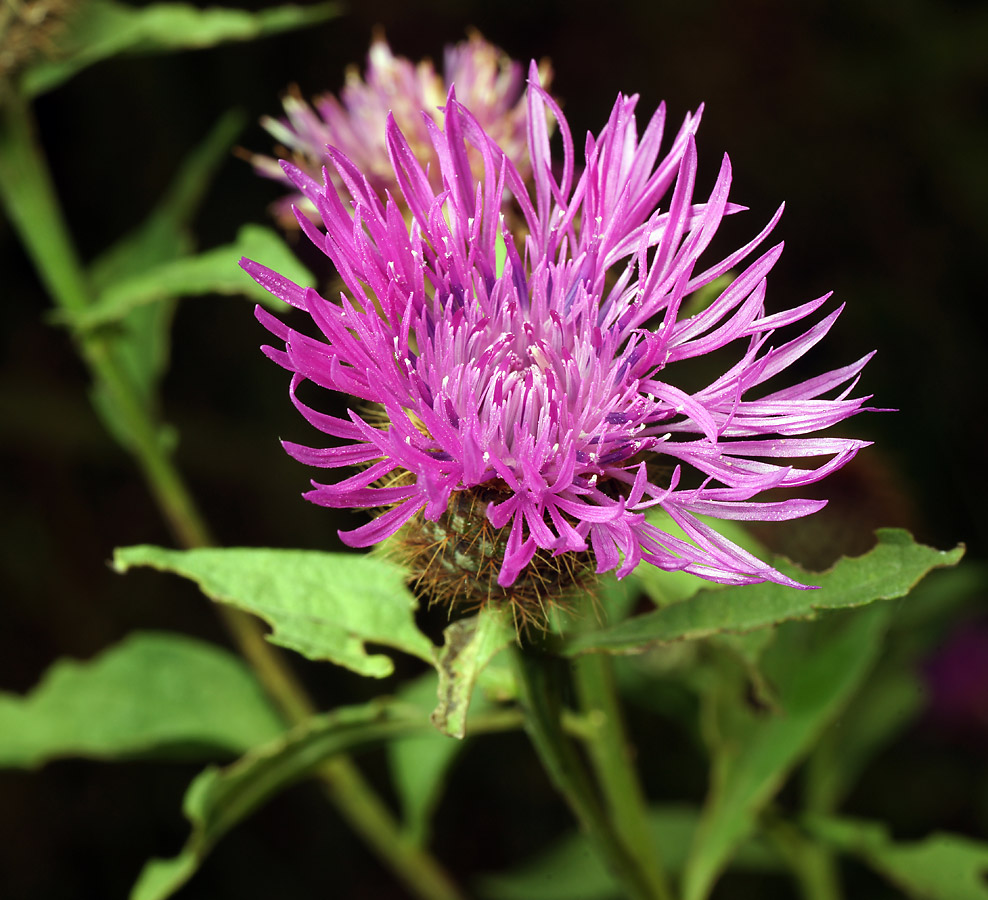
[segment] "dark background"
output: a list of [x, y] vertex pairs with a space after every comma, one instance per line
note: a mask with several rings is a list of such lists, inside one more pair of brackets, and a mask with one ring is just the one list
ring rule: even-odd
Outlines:
[[[337, 20], [305, 31], [207, 51], [102, 62], [36, 103], [42, 138], [82, 255], [88, 260], [141, 220], [180, 163], [224, 110], [239, 106], [252, 122], [239, 142], [260, 152], [272, 145], [255, 120], [278, 112], [281, 92], [294, 81], [305, 95], [340, 88], [345, 65], [363, 63], [373, 26], [383, 25], [397, 54], [436, 59], [472, 25], [519, 60], [549, 56], [574, 136], [601, 129], [617, 91], [641, 93], [640, 122], [665, 98], [672, 123], [704, 101], [707, 111], [699, 133], [700, 185], [710, 187], [725, 149], [735, 166], [732, 199], [751, 208], [737, 236], [754, 234], [783, 199], [788, 208], [776, 233], [788, 246], [769, 281], [769, 301], [777, 310], [831, 290], [848, 306], [826, 345], [813, 352], [813, 371], [844, 364], [877, 347], [860, 387], [893, 412], [860, 416], [842, 430], [877, 442], [823, 490], [835, 502], [816, 524], [762, 534], [770, 543], [803, 558], [828, 560], [835, 548], [866, 549], [861, 534], [880, 524], [908, 524], [922, 540], [945, 548], [964, 540], [975, 560], [986, 554], [985, 444], [984, 260], [988, 237], [988, 5], [927, 0], [783, 3], [545, 2], [387, 2], [363, 0]], [[171, 540], [129, 459], [105, 436], [87, 401], [86, 376], [64, 331], [45, 323], [48, 302], [6, 222], [0, 219], [3, 325], [0, 335], [0, 548], [3, 627], [0, 631], [0, 686], [27, 691], [57, 655], [90, 656], [135, 628], [170, 628], [225, 641], [208, 605], [186, 584], [146, 573], [114, 577], [105, 564], [116, 545]], [[277, 437], [309, 442], [314, 437], [286, 400], [287, 379], [256, 350], [265, 338], [246, 301], [197, 297], [182, 304], [175, 324], [173, 368], [165, 383], [165, 414], [182, 435], [178, 459], [222, 543], [336, 548], [338, 520], [298, 498], [310, 474], [282, 453]], [[123, 897], [146, 857], [174, 853], [185, 837], [179, 798], [198, 766], [137, 763], [114, 766], [69, 761], [32, 773], [0, 773], [0, 893], [8, 897]], [[402, 897], [316, 794], [295, 788], [226, 840], [182, 897], [315, 896], [335, 887], [338, 896]], [[465, 875], [517, 861], [561, 827], [565, 815], [528, 762], [520, 738], [503, 737], [467, 753], [444, 806], [437, 850]], [[988, 824], [983, 732], [946, 736], [926, 723], [913, 730], [902, 752], [926, 767], [916, 779], [933, 783], [909, 814], [931, 827], [978, 831]], [[196, 225], [202, 248], [228, 243], [243, 222], [268, 223], [267, 206], [281, 192], [231, 156], [212, 189]], [[657, 797], [702, 789], [702, 773], [672, 745], [662, 765], [687, 767], [655, 778]], [[313, 689], [327, 705], [361, 695], [358, 678], [306, 668]], [[510, 774], [495, 763], [510, 752], [519, 769]], [[722, 896], [746, 896], [742, 881]], [[882, 896], [867, 881], [861, 897]]]

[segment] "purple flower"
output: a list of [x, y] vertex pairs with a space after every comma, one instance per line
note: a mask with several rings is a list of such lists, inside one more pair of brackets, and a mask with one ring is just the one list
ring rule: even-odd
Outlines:
[[[385, 123], [391, 113], [421, 163], [430, 167], [433, 187], [441, 190], [440, 166], [421, 112], [438, 122], [449, 89], [455, 86], [460, 102], [469, 108], [491, 138], [496, 141], [525, 176], [527, 171], [523, 67], [474, 31], [467, 40], [446, 48], [442, 78], [427, 59], [415, 65], [406, 58], [394, 56], [385, 38], [376, 36], [369, 51], [365, 79], [352, 67], [348, 69], [340, 100], [330, 94], [315, 98], [311, 106], [294, 90], [284, 98], [285, 119], [264, 118], [261, 125], [293, 155], [295, 164], [316, 179], [327, 162], [327, 144], [346, 154], [376, 191], [395, 190], [395, 178], [385, 141]], [[258, 173], [292, 185], [276, 159], [260, 155], [249, 155]], [[279, 205], [293, 222], [289, 207], [296, 204], [317, 220], [315, 209], [300, 192]], [[331, 166], [331, 178], [339, 190], [344, 183]], [[540, 73], [545, 83], [550, 77], [550, 68], [544, 63]], [[478, 158], [476, 174], [481, 175]]]
[[[698, 264], [724, 216], [742, 209], [727, 201], [732, 172], [726, 155], [707, 201], [693, 201], [697, 159], [694, 136], [701, 114], [688, 115], [664, 158], [659, 156], [666, 114], [661, 105], [639, 138], [634, 112], [638, 98], [619, 95], [603, 131], [587, 138], [581, 173], [565, 117], [541, 85], [533, 62], [529, 80], [527, 126], [534, 190], [528, 188], [512, 159], [450, 90], [442, 127], [423, 117], [443, 181], [437, 192], [402, 129], [390, 117], [386, 129], [387, 151], [402, 198], [378, 197], [370, 180], [343, 152], [331, 148], [323, 184], [287, 163], [284, 171], [320, 214], [326, 233], [299, 214], [301, 228], [336, 266], [346, 290], [335, 303], [250, 260], [241, 264], [266, 290], [309, 315], [321, 336], [303, 335], [258, 307], [257, 316], [285, 346], [264, 351], [292, 374], [291, 397], [308, 422], [342, 443], [322, 450], [286, 443], [287, 452], [310, 466], [363, 468], [335, 484], [315, 484], [307, 499], [329, 507], [387, 508], [380, 516], [340, 536], [349, 546], [365, 547], [393, 535], [413, 518], [462, 535], [459, 519], [473, 513], [499, 538], [494, 560], [499, 588], [512, 588], [530, 562], [578, 555], [624, 577], [642, 561], [726, 583], [794, 582], [731, 542], [699, 517], [780, 521], [813, 513], [826, 501], [797, 499], [756, 502], [753, 498], [770, 488], [794, 488], [816, 481], [848, 462], [868, 442], [835, 437], [804, 437], [859, 412], [865, 399], [848, 397], [867, 358], [785, 388], [763, 389], [826, 335], [840, 312], [838, 308], [794, 339], [774, 345], [775, 330], [815, 314], [830, 295], [781, 312], [765, 312], [766, 277], [782, 251], [781, 243], [758, 252], [782, 210], [749, 243], [712, 264]], [[726, 371], [698, 390], [688, 392], [677, 381], [678, 363], [731, 345]], [[343, 418], [307, 407], [295, 393], [304, 380], [358, 399]], [[686, 316], [683, 303], [691, 294], [738, 267], [741, 271], [705, 308]], [[646, 520], [647, 509], [662, 507], [684, 534], [670, 534]], [[556, 118], [563, 147], [561, 166], [552, 164], [548, 118]], [[508, 202], [516, 203], [525, 234], [517, 238], [505, 225]], [[481, 177], [472, 174], [467, 146], [483, 160]], [[351, 199], [342, 201], [332, 183], [338, 178]], [[798, 466], [785, 461], [822, 457], [814, 464]]]

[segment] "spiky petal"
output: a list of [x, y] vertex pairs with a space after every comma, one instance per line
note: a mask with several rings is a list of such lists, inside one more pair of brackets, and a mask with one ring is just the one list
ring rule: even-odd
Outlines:
[[[741, 209], [727, 201], [732, 171], [726, 155], [709, 197], [695, 199], [697, 114], [687, 115], [664, 156], [660, 151], [667, 114], [661, 105], [639, 136], [635, 115], [637, 97], [619, 95], [601, 133], [587, 138], [580, 173], [567, 123], [531, 65], [527, 125], [534, 188], [528, 188], [514, 161], [451, 90], [444, 108], [443, 128], [423, 117], [443, 181], [437, 192], [413, 146], [393, 116], [386, 125], [387, 151], [402, 200], [376, 195], [371, 179], [338, 150], [328, 152], [334, 170], [320, 183], [289, 164], [284, 171], [319, 212], [325, 232], [300, 215], [299, 224], [335, 264], [347, 289], [335, 303], [249, 260], [243, 266], [274, 295], [307, 312], [321, 334], [309, 338], [258, 308], [259, 319], [285, 347], [264, 349], [292, 374], [292, 400], [310, 423], [343, 443], [323, 450], [287, 444], [287, 451], [310, 466], [364, 468], [333, 484], [315, 484], [308, 499], [333, 508], [386, 508], [382, 515], [340, 536], [353, 547], [367, 546], [388, 537], [419, 513], [436, 523], [460, 492], [484, 493], [489, 522], [505, 536], [498, 584], [511, 587], [536, 554], [593, 553], [597, 570], [626, 575], [642, 561], [726, 583], [793, 582], [731, 542], [699, 517], [781, 521], [815, 512], [824, 502], [805, 498], [757, 502], [764, 490], [808, 485], [848, 462], [866, 442], [844, 438], [808, 436], [859, 412], [865, 399], [848, 396], [867, 359], [784, 388], [764, 389], [827, 334], [841, 310], [834, 311], [789, 342], [773, 343], [774, 330], [814, 315], [827, 296], [775, 314], [765, 311], [766, 280], [783, 246], [763, 247], [782, 210], [747, 244], [710, 265], [699, 262], [724, 217]], [[679, 362], [729, 346], [727, 369], [698, 390], [687, 391], [676, 377]], [[357, 399], [343, 419], [308, 408], [295, 394], [303, 380]], [[704, 309], [687, 316], [685, 299], [731, 270], [738, 272]], [[521, 247], [503, 221], [506, 202], [516, 203], [527, 230]], [[655, 505], [664, 509], [685, 535], [666, 533], [645, 518]], [[559, 166], [550, 153], [548, 117], [557, 122], [563, 150]], [[371, 405], [385, 411], [384, 426], [358, 411]], [[467, 147], [483, 161], [479, 179], [472, 174]], [[344, 183], [349, 201], [340, 200], [333, 180]]]
[[[264, 117], [261, 124], [293, 157], [295, 164], [316, 179], [328, 161], [327, 145], [345, 153], [376, 191], [395, 190], [395, 179], [384, 137], [387, 117], [392, 114], [424, 167], [431, 169], [433, 186], [440, 190], [442, 184], [439, 166], [422, 113], [438, 123], [448, 90], [452, 87], [491, 137], [508, 153], [524, 176], [527, 172], [524, 67], [474, 31], [466, 41], [446, 47], [442, 77], [428, 59], [417, 63], [393, 54], [383, 35], [377, 35], [370, 46], [364, 78], [354, 66], [347, 70], [345, 84], [339, 99], [329, 93], [316, 98], [310, 106], [295, 88], [283, 99], [285, 118]], [[276, 159], [263, 155], [249, 156], [258, 173], [292, 185]], [[278, 205], [289, 216], [292, 203], [314, 214], [304, 193], [296, 193]], [[330, 176], [338, 189], [343, 189], [343, 180], [330, 165]], [[552, 76], [548, 63], [543, 63], [540, 74], [545, 82]]]

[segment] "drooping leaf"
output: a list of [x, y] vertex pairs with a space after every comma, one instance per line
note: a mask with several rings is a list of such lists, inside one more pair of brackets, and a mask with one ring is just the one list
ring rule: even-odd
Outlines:
[[133, 7], [110, 0], [80, 0], [63, 27], [56, 35], [57, 58], [39, 60], [23, 73], [20, 90], [33, 97], [52, 89], [92, 64], [119, 54], [148, 54], [205, 48], [229, 41], [245, 41], [327, 20], [337, 14], [338, 6], [332, 3], [322, 3], [305, 6], [284, 5], [254, 12], [217, 7], [202, 9], [183, 3], [156, 3], [142, 7]]
[[134, 566], [148, 566], [180, 575], [196, 582], [208, 597], [258, 615], [272, 626], [271, 641], [315, 660], [329, 660], [360, 674], [379, 678], [389, 676], [395, 667], [388, 655], [366, 652], [367, 642], [400, 650], [432, 663], [434, 645], [416, 628], [413, 615], [418, 603], [405, 584], [403, 571], [391, 561], [364, 555], [261, 548], [208, 548], [180, 551], [144, 545], [116, 550], [113, 566], [121, 573]]
[[880, 599], [903, 597], [930, 569], [957, 564], [963, 554], [963, 546], [944, 552], [916, 544], [908, 533], [899, 529], [880, 529], [876, 547], [861, 557], [841, 559], [826, 573], [811, 575], [783, 559], [775, 562], [780, 571], [805, 583], [818, 585], [818, 590], [800, 590], [769, 583], [700, 591], [691, 598], [628, 620], [620, 625], [574, 638], [563, 649], [569, 655], [591, 651], [615, 652], [636, 652], [653, 643], [698, 639], [722, 632], [745, 632], [789, 620], [814, 617], [818, 611], [840, 609], [864, 605]]
[[858, 856], [914, 900], [988, 900], [988, 843], [946, 833], [934, 833], [920, 841], [898, 842], [892, 840], [884, 824], [850, 819], [812, 816], [804, 823], [816, 838], [843, 852]]
[[738, 845], [753, 832], [758, 813], [780, 788], [788, 774], [818, 739], [825, 727], [838, 715], [872, 667], [878, 653], [891, 610], [886, 604], [847, 613], [823, 626], [792, 622], [780, 629], [775, 642], [763, 659], [763, 671], [776, 688], [781, 711], [756, 713], [746, 708], [742, 697], [725, 695], [716, 698], [714, 714], [717, 741], [713, 785], [707, 800], [683, 878], [683, 900], [704, 900]]
[[209, 767], [192, 782], [185, 796], [184, 812], [193, 827], [190, 838], [178, 856], [170, 859], [153, 859], [146, 865], [131, 893], [131, 900], [164, 900], [188, 881], [220, 838], [274, 795], [313, 771], [318, 764], [332, 755], [376, 744], [387, 739], [432, 728], [422, 717], [403, 718], [400, 711], [386, 704], [375, 702], [360, 706], [339, 709], [330, 714], [315, 717], [281, 738], [253, 751], [226, 768]]
[[[574, 831], [511, 870], [483, 875], [475, 887], [477, 894], [484, 900], [618, 900], [623, 896], [622, 888], [593, 851], [585, 836]], [[649, 822], [656, 851], [661, 857], [664, 867], [672, 874], [679, 872], [686, 858], [699, 816], [699, 809], [687, 806], [657, 806], [649, 810]], [[740, 848], [730, 863], [733, 869], [752, 871], [776, 870], [781, 862], [768, 845], [755, 837]]]
[[34, 767], [52, 759], [71, 756], [112, 759], [157, 753], [209, 759], [218, 753], [241, 753], [282, 733], [283, 726], [252, 673], [240, 660], [219, 647], [177, 634], [147, 632], [134, 634], [89, 661], [63, 660], [54, 663], [34, 690], [24, 697], [0, 693], [0, 766]]
[[248, 224], [240, 229], [234, 242], [199, 254], [171, 259], [144, 268], [139, 272], [111, 283], [103, 292], [96, 303], [72, 317], [72, 324], [77, 328], [85, 329], [117, 322], [140, 308], [166, 300], [205, 294], [222, 294], [246, 296], [259, 302], [270, 303], [271, 294], [258, 286], [237, 264], [243, 255], [262, 262], [301, 284], [311, 284], [314, 278], [289, 250], [281, 237], [269, 228]]
[[509, 610], [488, 604], [472, 617], [455, 622], [444, 631], [445, 643], [435, 654], [434, 663], [439, 673], [438, 703], [431, 720], [443, 734], [462, 739], [466, 733], [467, 712], [478, 677], [492, 659], [516, 638]]

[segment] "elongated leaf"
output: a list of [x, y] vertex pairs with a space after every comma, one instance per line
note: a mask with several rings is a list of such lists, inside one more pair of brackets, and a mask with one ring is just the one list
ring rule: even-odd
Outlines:
[[135, 634], [89, 661], [62, 660], [53, 664], [37, 687], [25, 697], [0, 693], [0, 765], [33, 767], [55, 758], [71, 756], [111, 759], [157, 752], [207, 758], [219, 753], [239, 753], [278, 736], [284, 728], [250, 671], [235, 657], [219, 647], [176, 634], [146, 632]]
[[920, 841], [894, 842], [883, 824], [842, 818], [808, 817], [805, 824], [817, 838], [844, 852], [858, 856], [915, 900], [988, 900], [988, 843], [945, 833], [935, 833]]
[[[593, 851], [585, 836], [575, 832], [561, 839], [512, 870], [482, 876], [476, 887], [476, 893], [485, 900], [616, 900], [623, 896], [622, 888]], [[699, 809], [687, 806], [657, 806], [649, 810], [649, 822], [656, 851], [661, 857], [665, 868], [674, 874], [680, 870], [686, 858], [699, 817]], [[769, 846], [757, 839], [752, 839], [741, 847], [731, 862], [731, 868], [752, 871], [777, 870], [781, 863]]]
[[219, 118], [206, 136], [185, 158], [157, 204], [141, 223], [96, 258], [89, 267], [88, 276], [94, 293], [99, 296], [113, 284], [138, 275], [153, 266], [187, 255], [192, 250], [191, 221], [201, 204], [217, 170], [229, 158], [230, 150], [244, 126], [247, 117], [240, 111], [228, 111]]
[[[98, 299], [94, 307], [104, 307], [108, 301], [103, 294], [120, 294], [114, 285], [144, 278], [147, 273], [190, 252], [192, 245], [189, 223], [203, 197], [216, 169], [227, 155], [243, 124], [243, 115], [229, 112], [219, 120], [204, 140], [186, 159], [158, 205], [142, 223], [94, 261], [89, 270], [90, 283]], [[167, 296], [159, 302], [143, 306], [128, 306], [120, 310], [112, 331], [106, 333], [110, 347], [123, 373], [153, 420], [158, 418], [158, 384], [168, 365], [170, 353], [170, 333], [177, 297]], [[120, 410], [112, 391], [101, 381], [92, 387], [92, 400], [106, 427], [121, 444], [128, 447], [134, 443], [128, 415]], [[163, 428], [159, 437], [167, 449], [173, 442], [169, 430]], [[73, 322], [65, 313], [54, 316], [67, 323]], [[84, 316], [91, 315], [87, 306]]]
[[255, 12], [222, 8], [200, 9], [186, 3], [157, 3], [142, 7], [133, 7], [110, 0], [80, 0], [64, 27], [57, 35], [57, 58], [37, 62], [24, 73], [20, 88], [29, 96], [36, 96], [57, 86], [81, 70], [99, 61], [122, 53], [147, 54], [205, 48], [229, 41], [245, 41], [323, 21], [336, 15], [339, 7], [331, 2], [304, 6], [285, 5]]
[[209, 767], [193, 781], [185, 795], [184, 811], [194, 830], [180, 854], [172, 859], [153, 859], [144, 868], [131, 894], [131, 900], [162, 900], [176, 891], [194, 874], [217, 841], [232, 828], [278, 792], [310, 773], [321, 762], [332, 755], [371, 745], [392, 737], [419, 732], [432, 727], [423, 717], [402, 718], [385, 704], [373, 703], [360, 706], [340, 709], [330, 714], [316, 717], [283, 737], [247, 755], [225, 769]]
[[298, 652], [310, 659], [332, 661], [362, 675], [384, 677], [393, 673], [393, 661], [384, 654], [368, 654], [364, 644], [369, 642], [403, 651], [432, 663], [434, 645], [416, 628], [413, 616], [418, 602], [405, 586], [403, 570], [385, 559], [363, 555], [260, 548], [215, 548], [180, 551], [144, 545], [116, 550], [113, 566], [121, 573], [134, 566], [147, 566], [181, 575], [196, 582], [208, 597], [256, 614], [273, 626], [270, 641]]
[[921, 713], [927, 701], [923, 683], [916, 672], [908, 668], [881, 666], [842, 715], [841, 729], [828, 732], [817, 745], [808, 765], [808, 807], [817, 811], [831, 811], [837, 808], [855, 783], [870, 759], [887, 746]]
[[770, 583], [702, 591], [689, 599], [631, 619], [617, 626], [578, 637], [568, 642], [563, 651], [569, 655], [590, 651], [635, 652], [653, 643], [698, 639], [722, 632], [745, 632], [789, 620], [814, 617], [818, 611], [862, 606], [876, 600], [903, 597], [930, 569], [957, 564], [963, 554], [963, 546], [944, 552], [916, 544], [908, 533], [899, 529], [882, 529], [877, 532], [878, 545], [862, 557], [841, 559], [830, 571], [814, 576], [781, 559], [775, 562], [780, 571], [806, 583], [818, 585], [819, 590], [800, 590]]
[[255, 283], [237, 264], [243, 255], [262, 262], [301, 284], [312, 284], [313, 276], [298, 261], [282, 240], [273, 230], [258, 225], [248, 225], [241, 228], [234, 242], [199, 254], [172, 259], [144, 268], [138, 273], [110, 284], [95, 303], [72, 317], [71, 322], [75, 327], [84, 329], [119, 321], [138, 308], [164, 300], [207, 294], [229, 294], [249, 297], [259, 302], [270, 303], [271, 295]]
[[682, 882], [684, 900], [703, 900], [739, 844], [752, 833], [758, 813], [774, 795], [796, 763], [809, 751], [824, 729], [838, 714], [870, 670], [876, 658], [891, 610], [890, 606], [875, 606], [847, 615], [832, 628], [793, 622], [781, 630], [763, 662], [766, 675], [777, 687], [781, 713], [756, 715], [745, 710], [739, 697], [724, 697], [719, 714], [724, 719], [719, 729], [720, 752], [714, 786], [705, 807]]
[[[392, 775], [401, 806], [404, 829], [409, 840], [420, 846], [425, 846], [428, 842], [432, 815], [441, 796], [446, 774], [458, 754], [465, 746], [465, 742], [451, 739], [434, 728], [425, 733], [389, 741], [387, 749]], [[427, 721], [436, 704], [437, 690], [437, 676], [431, 671], [402, 687], [397, 694], [399, 699], [421, 712], [422, 721]], [[490, 706], [481, 694], [471, 700], [471, 711], [477, 713]]]
[[911, 592], [907, 602], [898, 606], [890, 627], [887, 650], [875, 671], [842, 714], [841, 728], [828, 731], [817, 745], [808, 762], [806, 785], [806, 809], [816, 813], [831, 813], [839, 807], [871, 760], [891, 744], [922, 712], [928, 702], [927, 689], [921, 674], [922, 665], [968, 606], [973, 611], [979, 609], [988, 583], [988, 570], [969, 559], [962, 566], [935, 571]]
[[474, 688], [480, 674], [494, 657], [514, 640], [516, 636], [509, 611], [489, 604], [481, 609], [475, 616], [455, 622], [445, 630], [445, 644], [435, 654], [435, 664], [439, 672], [438, 705], [432, 716], [433, 723], [446, 735], [461, 739], [465, 736], [467, 714]]

